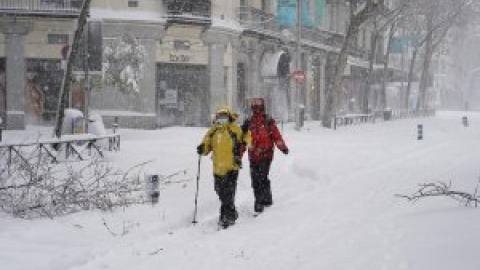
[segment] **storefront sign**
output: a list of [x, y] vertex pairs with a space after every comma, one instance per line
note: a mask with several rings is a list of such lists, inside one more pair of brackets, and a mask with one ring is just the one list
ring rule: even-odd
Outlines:
[[191, 57], [190, 55], [178, 54], [173, 54], [171, 52], [169, 56], [170, 62], [183, 63], [187, 63], [191, 61]]

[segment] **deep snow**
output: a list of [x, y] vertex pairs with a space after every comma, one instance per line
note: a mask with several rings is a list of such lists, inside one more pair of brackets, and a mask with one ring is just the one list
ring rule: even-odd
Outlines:
[[[153, 160], [145, 170], [166, 175], [186, 169], [188, 174], [175, 177], [184, 183], [163, 185], [159, 205], [141, 205], [106, 213], [96, 211], [80, 213], [52, 220], [18, 220], [0, 213], [0, 268], [5, 270], [30, 269], [40, 270], [133, 269], [276, 269], [361, 269], [480, 270], [480, 258], [476, 252], [480, 247], [480, 209], [465, 207], [448, 198], [429, 198], [413, 204], [394, 195], [415, 193], [418, 183], [452, 180], [454, 189], [473, 192], [480, 176], [480, 113], [441, 112], [434, 118], [400, 120], [346, 127], [334, 131], [321, 128], [317, 122], [309, 122], [302, 132], [296, 132], [291, 125], [285, 125], [284, 138], [290, 149], [290, 155], [284, 156], [277, 150], [271, 174], [274, 205], [258, 218], [253, 217], [253, 199], [246, 157], [240, 174], [236, 202], [240, 215], [237, 225], [227, 230], [216, 231], [219, 202], [213, 190], [211, 160], [202, 158], [198, 219], [197, 226], [192, 225], [197, 159], [195, 148], [207, 130], [203, 128], [170, 128], [153, 131], [119, 129], [122, 136], [122, 151], [109, 157], [115, 166], [126, 168], [147, 160]], [[7, 141], [22, 136], [38, 137], [37, 129], [30, 129], [26, 132], [8, 131], [3, 135]], [[418, 123], [424, 124], [424, 141], [418, 141], [416, 135]], [[460, 120], [463, 115], [469, 115], [470, 127], [463, 127]]]

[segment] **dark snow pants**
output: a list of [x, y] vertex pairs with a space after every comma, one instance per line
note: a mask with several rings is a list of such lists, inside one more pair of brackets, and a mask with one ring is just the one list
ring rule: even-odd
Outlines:
[[253, 191], [254, 189], [255, 203], [257, 205], [270, 206], [273, 202], [272, 197], [270, 180], [268, 179], [269, 169], [270, 171], [271, 160], [263, 160], [256, 162], [250, 161], [250, 169]]
[[237, 182], [238, 175], [238, 171], [230, 171], [227, 175], [221, 176], [215, 175], [214, 178], [215, 182], [214, 184], [216, 192], [221, 202], [220, 215], [220, 220], [224, 220], [233, 221], [237, 219], [238, 215], [235, 206], [235, 197]]

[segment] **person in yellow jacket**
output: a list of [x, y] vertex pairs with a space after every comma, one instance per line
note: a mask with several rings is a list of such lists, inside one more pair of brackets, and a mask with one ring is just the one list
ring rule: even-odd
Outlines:
[[250, 144], [249, 133], [243, 134], [242, 130], [239, 125], [235, 124], [238, 115], [231, 112], [228, 107], [222, 107], [216, 113], [214, 121], [212, 126], [205, 135], [201, 144], [197, 146], [197, 154], [206, 156], [212, 151], [214, 182], [215, 190], [221, 202], [219, 224], [225, 228], [235, 223], [238, 216], [235, 206], [235, 196], [238, 174], [238, 172], [241, 167], [241, 159], [246, 148]]

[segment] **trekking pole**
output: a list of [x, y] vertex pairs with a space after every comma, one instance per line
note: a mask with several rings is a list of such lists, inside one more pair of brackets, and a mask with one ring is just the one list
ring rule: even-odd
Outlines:
[[194, 215], [192, 223], [194, 224], [198, 223], [196, 219], [197, 214], [197, 210], [199, 190], [199, 185], [201, 162], [201, 155], [199, 155], [198, 160], [198, 167], [197, 171], [196, 186], [195, 203], [194, 211]]

